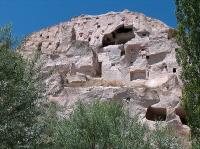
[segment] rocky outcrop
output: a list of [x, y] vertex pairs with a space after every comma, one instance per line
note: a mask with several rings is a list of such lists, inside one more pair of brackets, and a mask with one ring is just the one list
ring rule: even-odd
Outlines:
[[142, 14], [126, 11], [119, 13], [111, 12], [103, 15], [95, 16], [86, 15], [74, 18], [70, 21], [51, 27], [47, 28], [35, 33], [31, 34], [22, 45], [18, 51], [26, 58], [32, 58], [35, 53], [40, 53], [39, 62], [43, 63], [41, 73], [46, 73], [55, 70], [45, 80], [47, 87], [47, 94], [50, 101], [55, 101], [66, 108], [66, 113], [70, 112], [76, 100], [81, 100], [86, 102], [90, 102], [96, 98], [103, 100], [117, 100], [123, 102], [127, 107], [132, 115], [138, 114], [142, 122], [147, 124], [153, 129], [156, 121], [160, 121], [160, 123], [167, 126], [176, 128], [177, 132], [184, 135], [189, 135], [189, 129], [186, 125], [184, 110], [180, 108], [181, 86], [181, 82], [179, 78], [180, 68], [176, 62], [175, 51], [177, 45], [174, 38], [174, 31], [160, 21], [147, 17]]

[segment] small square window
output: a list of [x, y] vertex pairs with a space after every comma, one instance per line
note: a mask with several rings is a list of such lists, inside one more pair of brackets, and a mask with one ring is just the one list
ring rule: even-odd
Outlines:
[[176, 68], [173, 68], [173, 73], [176, 73]]
[[121, 52], [121, 56], [125, 55], [125, 51], [123, 49]]

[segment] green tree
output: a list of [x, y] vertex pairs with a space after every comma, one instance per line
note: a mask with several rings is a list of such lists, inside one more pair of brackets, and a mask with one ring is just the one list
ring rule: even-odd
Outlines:
[[8, 25], [0, 28], [0, 143], [0, 148], [30, 148], [34, 146], [40, 133], [37, 123], [37, 117], [40, 113], [38, 109], [39, 109], [37, 105], [37, 101], [40, 97], [34, 85], [34, 82], [32, 78], [32, 74], [28, 70], [27, 64], [20, 55], [14, 52], [13, 48], [14, 42], [12, 34], [10, 25]]
[[182, 68], [182, 75], [181, 73], [182, 80], [184, 84], [183, 91], [183, 104], [186, 110], [188, 120], [189, 124], [192, 129], [192, 134], [195, 136], [200, 136], [200, 1], [198, 0], [175, 0], [176, 7], [176, 13], [178, 24], [178, 33], [177, 38], [178, 44], [182, 47], [176, 50], [177, 54], [177, 59]]
[[55, 143], [57, 148], [64, 148], [69, 149], [67, 148], [86, 149], [93, 149], [97, 148], [101, 149], [114, 148], [145, 148], [146, 143], [144, 143], [145, 127], [141, 127], [138, 122], [133, 123], [129, 118], [124, 111], [123, 107], [117, 103], [101, 102], [98, 100], [89, 105], [81, 103], [81, 102], [77, 104], [74, 111], [70, 117], [70, 118], [59, 122], [57, 126], [56, 137], [57, 138]]
[[118, 103], [110, 101], [111, 102], [100, 102], [99, 100], [95, 100], [95, 101], [89, 104], [84, 104], [80, 102], [76, 105], [74, 111], [69, 118], [59, 121], [54, 129], [55, 130], [54, 134], [54, 148], [71, 149], [127, 149], [152, 149], [156, 148], [163, 149], [179, 149], [183, 148], [179, 139], [166, 131], [162, 128], [160, 128], [154, 132], [152, 132], [138, 121], [137, 117], [131, 118], [123, 106]]

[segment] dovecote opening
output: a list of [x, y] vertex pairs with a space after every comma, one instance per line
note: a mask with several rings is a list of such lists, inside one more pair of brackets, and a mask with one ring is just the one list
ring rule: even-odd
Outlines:
[[127, 96], [126, 101], [130, 102], [130, 99], [132, 98], [128, 97]]
[[79, 33], [79, 36], [82, 37], [83, 35], [83, 33]]
[[132, 60], [130, 63], [131, 67], [132, 66], [134, 62]]
[[148, 120], [155, 121], [165, 121], [166, 119], [166, 117], [167, 113], [166, 115], [167, 111], [166, 108], [161, 108], [153, 107], [149, 106], [147, 109], [146, 115], [146, 119]]
[[125, 55], [125, 50], [121, 50], [121, 51], [120, 55], [123, 56]]
[[173, 68], [173, 73], [176, 73], [176, 68]]
[[38, 45], [37, 50], [40, 52], [42, 48], [42, 43], [41, 41]]
[[141, 37], [142, 38], [147, 37], [151, 34], [147, 31], [140, 31], [142, 32], [137, 32], [137, 35]]
[[144, 37], [148, 35], [147, 33], [143, 33], [141, 34], [143, 38]]

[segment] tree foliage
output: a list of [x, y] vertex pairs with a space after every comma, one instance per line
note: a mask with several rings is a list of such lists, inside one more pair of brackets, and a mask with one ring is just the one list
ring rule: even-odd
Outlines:
[[33, 81], [32, 76], [27, 69], [28, 69], [27, 64], [20, 55], [15, 52], [12, 48], [14, 43], [10, 25], [8, 25], [0, 28], [0, 143], [0, 148], [28, 148], [33, 147], [36, 143], [36, 139], [39, 135], [37, 121], [37, 116], [39, 115], [39, 111], [37, 105], [36, 106], [37, 101], [40, 97], [34, 85]]
[[177, 50], [177, 59], [179, 63], [182, 67], [182, 72], [181, 76], [184, 84], [183, 93], [183, 102], [188, 118], [189, 125], [190, 125], [192, 129], [193, 135], [200, 135], [200, 1], [198, 0], [175, 0], [176, 5], [177, 9], [176, 8], [176, 13], [178, 24], [178, 33], [177, 38], [178, 44], [182, 47], [178, 49]]
[[163, 149], [178, 149], [183, 148], [181, 145], [180, 140], [174, 136], [169, 134], [167, 130], [161, 128], [154, 132], [149, 131], [149, 129], [138, 121], [137, 117], [131, 118], [123, 106], [118, 103], [114, 102], [101, 102], [98, 100], [96, 100], [90, 104], [84, 104], [80, 102], [76, 105], [75, 109], [68, 119], [65, 119], [57, 123], [55, 129], [55, 133], [54, 148], [73, 149], [129, 149], [152, 149], [156, 148]]

